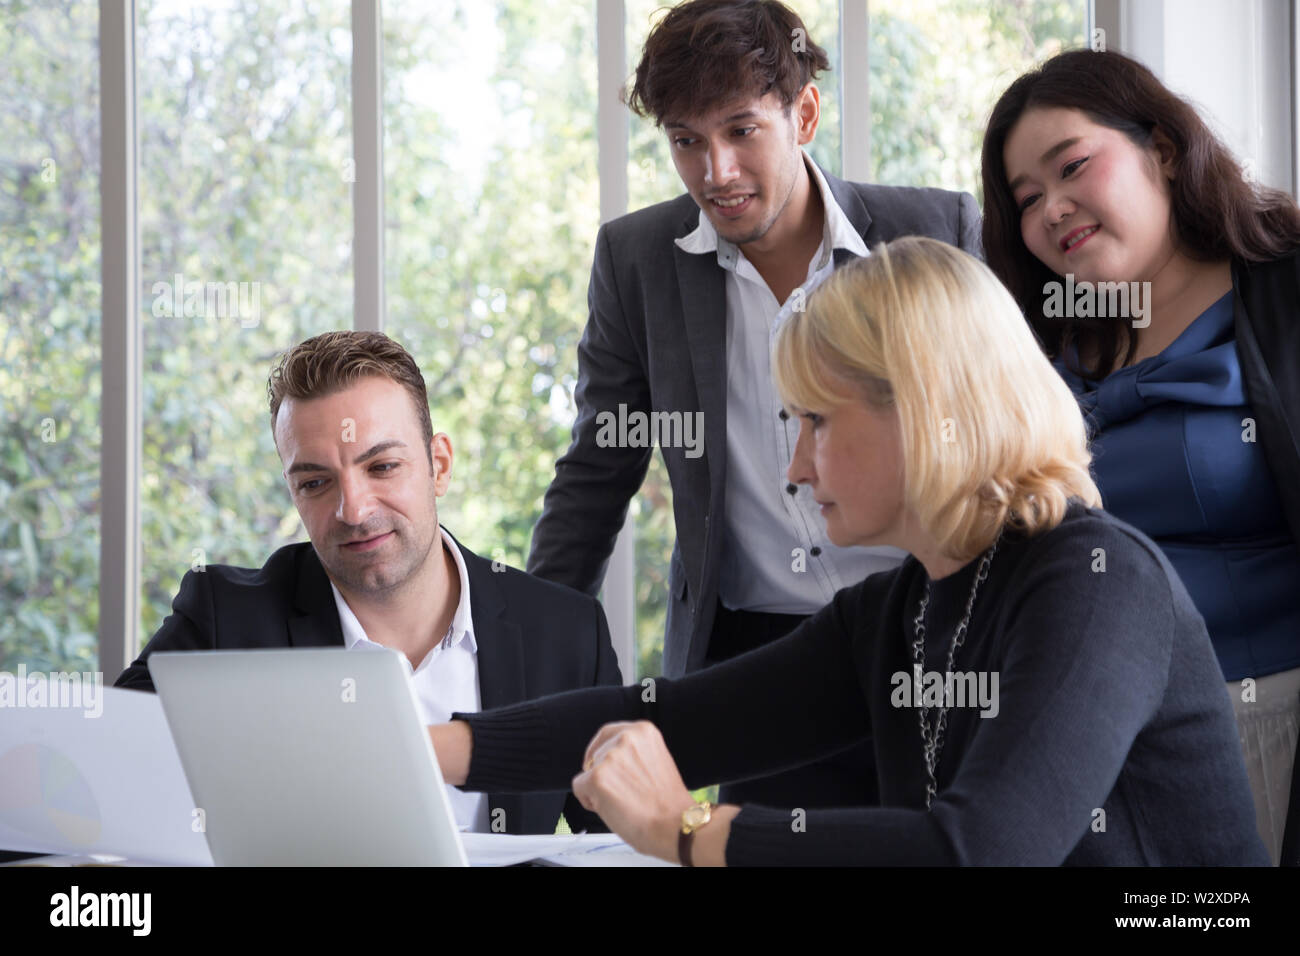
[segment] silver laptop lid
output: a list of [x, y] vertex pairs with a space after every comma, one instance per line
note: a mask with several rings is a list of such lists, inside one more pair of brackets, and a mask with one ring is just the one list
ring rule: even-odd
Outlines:
[[353, 651], [342, 648], [153, 653], [147, 660], [217, 865], [468, 865], [427, 730], [420, 723], [410, 682], [395, 650]]

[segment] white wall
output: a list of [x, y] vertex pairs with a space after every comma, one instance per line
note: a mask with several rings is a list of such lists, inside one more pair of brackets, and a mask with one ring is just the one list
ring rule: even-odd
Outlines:
[[1296, 133], [1293, 115], [1295, 88], [1292, 69], [1294, 27], [1292, 0], [1096, 0], [1097, 24], [1106, 29], [1108, 46], [1140, 59], [1172, 89], [1194, 102], [1212, 127], [1262, 183], [1296, 193]]

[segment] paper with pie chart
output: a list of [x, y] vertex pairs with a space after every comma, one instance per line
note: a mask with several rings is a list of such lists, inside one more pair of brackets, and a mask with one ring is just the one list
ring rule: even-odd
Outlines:
[[103, 854], [164, 863], [211, 865], [205, 835], [194, 827], [194, 804], [161, 705], [153, 694], [103, 687], [103, 709], [99, 717], [87, 717], [82, 709], [73, 707], [0, 707], [0, 848], [70, 855]]

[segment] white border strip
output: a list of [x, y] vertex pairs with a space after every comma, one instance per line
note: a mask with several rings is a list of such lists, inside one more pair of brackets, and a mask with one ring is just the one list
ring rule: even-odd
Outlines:
[[870, 182], [872, 178], [870, 91], [869, 82], [869, 19], [868, 0], [842, 0], [840, 7], [840, 74], [842, 178], [857, 182]]
[[100, 177], [102, 298], [101, 331], [101, 414], [99, 632], [99, 668], [108, 679], [115, 679], [136, 655], [140, 606], [140, 535], [139, 492], [141, 413], [140, 395], [141, 333], [138, 299], [137, 154], [136, 149], [134, 0], [99, 0], [101, 169]]
[[1293, 198], [1300, 199], [1300, 67], [1297, 63], [1297, 55], [1300, 51], [1300, 2], [1293, 0], [1290, 5], [1291, 27], [1290, 60], [1292, 145], [1291, 166], [1292, 179], [1291, 190]]
[[[629, 115], [618, 95], [627, 76], [624, 1], [620, 0], [597, 0], [596, 11], [598, 173], [601, 223], [627, 213], [628, 199]], [[628, 685], [637, 681], [636, 601], [635, 588], [635, 523], [630, 512], [617, 539], [607, 570], [602, 593], [602, 601], [610, 628], [612, 642], [624, 682]]]
[[354, 180], [352, 187], [353, 201], [354, 329], [382, 332], [385, 325], [383, 132], [382, 85], [382, 20], [379, 0], [351, 0], [351, 19], [353, 47], [351, 73]]

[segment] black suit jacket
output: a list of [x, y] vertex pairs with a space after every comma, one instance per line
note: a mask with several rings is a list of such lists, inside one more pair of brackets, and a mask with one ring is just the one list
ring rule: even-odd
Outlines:
[[[484, 710], [566, 690], [622, 682], [603, 610], [595, 599], [502, 565], [497, 566], [461, 546], [470, 586], [471, 611], [476, 641], [481, 706]], [[299, 543], [278, 549], [261, 569], [213, 565], [186, 573], [169, 615], [136, 660], [115, 682], [115, 686], [154, 692], [147, 661], [154, 651], [346, 646], [329, 580], [311, 543]], [[503, 810], [506, 833], [553, 833], [562, 809], [573, 830], [608, 831], [597, 816], [583, 809], [570, 792], [488, 795], [490, 821], [498, 809]]]
[[[1258, 426], [1258, 441], [1280, 492], [1286, 521], [1296, 542], [1300, 547], [1300, 249], [1271, 262], [1249, 264], [1238, 260], [1233, 263], [1236, 344], [1247, 397]], [[1300, 760], [1295, 761], [1288, 814], [1280, 862], [1283, 866], [1300, 866]]]

